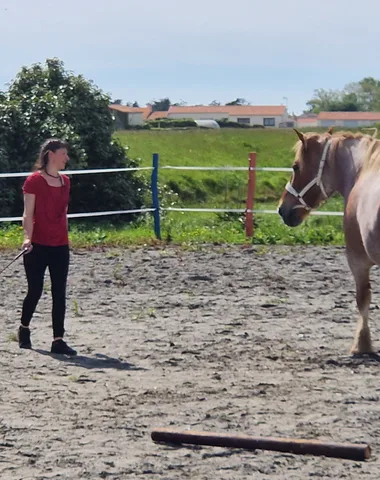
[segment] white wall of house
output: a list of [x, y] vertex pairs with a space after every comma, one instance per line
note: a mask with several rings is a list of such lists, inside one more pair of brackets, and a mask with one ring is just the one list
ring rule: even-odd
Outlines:
[[128, 121], [129, 125], [134, 126], [143, 125], [144, 121], [143, 117], [143, 113], [128, 113]]
[[310, 121], [302, 121], [302, 119], [298, 119], [296, 123], [297, 127], [300, 128], [316, 127], [320, 126], [318, 120], [316, 119], [311, 119], [313, 120], [307, 119]]
[[331, 113], [321, 112], [317, 119], [319, 127], [328, 127], [332, 126], [348, 128], [352, 128], [365, 127], [380, 123], [380, 112], [343, 112]]
[[227, 118], [231, 121], [241, 123], [245, 123], [249, 125], [262, 125], [268, 127], [278, 127], [281, 122], [286, 121], [287, 116], [256, 116], [232, 115]]
[[269, 127], [278, 127], [281, 122], [287, 121], [289, 115], [275, 116], [257, 116], [235, 115], [229, 115], [228, 112], [208, 113], [172, 113], [168, 112], [168, 118], [176, 119], [180, 119], [209, 120], [221, 120], [227, 118], [229, 121], [241, 123], [245, 123], [249, 125], [261, 125]]
[[377, 120], [359, 120], [358, 123], [359, 126], [363, 126], [374, 125], [380, 123], [380, 118]]
[[379, 121], [369, 120], [318, 120], [318, 126], [327, 128], [328, 127], [332, 126], [350, 128], [354, 128], [371, 126], [380, 123], [380, 118]]
[[144, 121], [143, 114], [142, 112], [131, 112], [123, 110], [121, 105], [121, 109], [115, 108], [110, 108], [112, 116], [114, 117], [117, 129], [124, 129], [129, 125], [134, 126], [143, 125]]

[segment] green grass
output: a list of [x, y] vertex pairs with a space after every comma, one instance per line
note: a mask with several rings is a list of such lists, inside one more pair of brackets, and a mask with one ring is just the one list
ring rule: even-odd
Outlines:
[[[122, 132], [117, 135], [124, 145], [128, 146], [128, 152], [131, 157], [140, 158], [143, 166], [150, 166], [152, 162], [152, 152], [160, 154], [160, 166], [230, 166], [247, 167], [249, 152], [257, 152], [257, 166], [283, 166], [290, 167], [292, 162], [292, 147], [296, 139], [295, 134], [284, 130], [250, 130], [222, 129], [218, 131], [194, 130], [168, 131], [130, 131]], [[247, 172], [237, 172], [160, 170], [160, 181], [170, 186], [186, 204], [215, 206], [225, 206], [229, 200], [235, 205], [244, 203], [246, 194]], [[285, 173], [275, 173], [261, 172], [257, 177], [257, 200], [277, 201], [279, 192], [289, 175]]]
[[[256, 215], [254, 235], [252, 240], [246, 240], [243, 216], [231, 215], [221, 215], [209, 213], [187, 213], [171, 212], [163, 218], [161, 225], [162, 241], [177, 243], [187, 247], [201, 243], [227, 244], [244, 244], [249, 243], [267, 245], [279, 244], [296, 245], [343, 245], [342, 219], [338, 217], [310, 217], [302, 226], [292, 229], [285, 226], [278, 215]], [[70, 241], [73, 248], [93, 248], [105, 246], [122, 247], [130, 247], [140, 245], [153, 245], [160, 243], [155, 240], [153, 232], [153, 222], [149, 217], [138, 225], [120, 226], [114, 226], [107, 222], [98, 227], [70, 225]], [[0, 237], [0, 249], [15, 248], [20, 248], [23, 236], [22, 231], [19, 226], [9, 226], [3, 228]]]
[[[248, 166], [249, 152], [256, 152], [257, 167], [290, 167], [294, 159], [293, 145], [298, 140], [293, 130], [222, 129], [217, 131], [195, 130], [167, 131], [132, 131], [120, 132], [117, 136], [128, 149], [128, 153], [132, 157], [141, 159], [142, 166], [150, 166], [153, 152], [160, 154], [160, 166], [174, 165], [191, 166]], [[245, 208], [247, 188], [247, 172], [189, 171], [167, 170], [163, 169], [159, 171], [159, 185], [166, 185], [177, 193], [176, 206], [206, 208]], [[312, 216], [301, 226], [294, 229], [285, 226], [278, 215], [258, 214], [255, 219], [255, 235], [252, 243], [321, 244], [343, 244], [342, 217], [322, 217]], [[237, 243], [246, 242], [242, 220], [222, 221], [220, 215], [209, 213], [191, 213], [179, 214], [171, 212], [166, 214], [162, 224], [163, 238], [169, 238], [177, 242], [202, 241]], [[266, 209], [275, 210], [284, 187], [290, 176], [290, 172], [256, 172], [255, 209]], [[341, 197], [333, 197], [319, 210], [343, 211], [343, 203]], [[164, 206], [169, 206], [172, 198], [164, 199]]]
[[[200, 166], [247, 166], [250, 152], [257, 152], [257, 166], [290, 167], [294, 158], [292, 147], [297, 139], [293, 130], [225, 129], [215, 131], [191, 129], [187, 130], [127, 131], [115, 134], [128, 149], [128, 155], [133, 158], [141, 158], [141, 166], [151, 166], [153, 152], [160, 154], [160, 166], [171, 165]], [[159, 174], [159, 185], [174, 191], [174, 196], [161, 191], [161, 206], [208, 208], [245, 208], [247, 185], [247, 172], [184, 171], [160, 169]], [[163, 240], [189, 245], [205, 242], [247, 244], [244, 228], [244, 217], [238, 214], [194, 213], [165, 212], [162, 217], [161, 230]], [[247, 241], [259, 244], [307, 244], [340, 245], [344, 242], [341, 217], [323, 217], [311, 216], [302, 226], [292, 229], [284, 225], [279, 215], [257, 214], [255, 218], [255, 238]], [[112, 217], [107, 217], [98, 227], [88, 226], [80, 219], [70, 220], [70, 240], [73, 247], [83, 247], [108, 245], [120, 246], [155, 243], [151, 214], [141, 216], [136, 224], [125, 226], [112, 225]], [[279, 198], [291, 173], [285, 172], [256, 172], [255, 209], [276, 209]], [[22, 241], [22, 229], [18, 226], [5, 225], [0, 234], [0, 248], [19, 247]], [[320, 210], [342, 211], [343, 203], [340, 196], [329, 200]], [[145, 175], [150, 176], [150, 170]]]

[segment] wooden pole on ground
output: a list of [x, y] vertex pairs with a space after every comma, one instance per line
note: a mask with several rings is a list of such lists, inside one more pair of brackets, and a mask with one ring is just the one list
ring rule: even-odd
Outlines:
[[297, 439], [266, 437], [256, 437], [243, 434], [213, 433], [186, 430], [186, 431], [175, 430], [166, 428], [157, 428], [152, 430], [151, 437], [153, 441], [174, 444], [190, 444], [247, 449], [252, 450], [256, 449], [277, 451], [303, 455], [307, 454], [361, 461], [365, 460], [370, 458], [371, 452], [370, 446], [366, 444], [340, 443], [319, 441], [302, 439]]

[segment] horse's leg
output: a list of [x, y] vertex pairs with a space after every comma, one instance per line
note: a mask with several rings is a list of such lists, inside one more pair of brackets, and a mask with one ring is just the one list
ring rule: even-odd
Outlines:
[[353, 344], [351, 348], [351, 353], [356, 354], [373, 353], [371, 341], [370, 331], [368, 323], [369, 315], [369, 308], [371, 300], [370, 269], [372, 265], [367, 256], [359, 257], [355, 257], [353, 253], [348, 252], [347, 255], [349, 265], [355, 280], [356, 288], [356, 301], [360, 316], [358, 320], [357, 329]]

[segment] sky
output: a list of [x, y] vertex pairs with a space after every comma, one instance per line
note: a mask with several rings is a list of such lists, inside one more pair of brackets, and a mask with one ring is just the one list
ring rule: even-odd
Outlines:
[[63, 61], [66, 69], [92, 80], [103, 91], [124, 102], [136, 101], [142, 106], [149, 102], [167, 97], [174, 103], [184, 101], [189, 105], [208, 104], [215, 100], [224, 103], [240, 97], [255, 105], [273, 105], [286, 104], [290, 113], [301, 114], [316, 89], [343, 89], [346, 84], [371, 76], [380, 79], [379, 27], [380, 0], [365, 0], [349, 4], [348, 0], [320, 0], [314, 3], [304, 0], [138, 0], [0, 0], [0, 90], [5, 90], [22, 66], [45, 62], [46, 58], [58, 57]]

